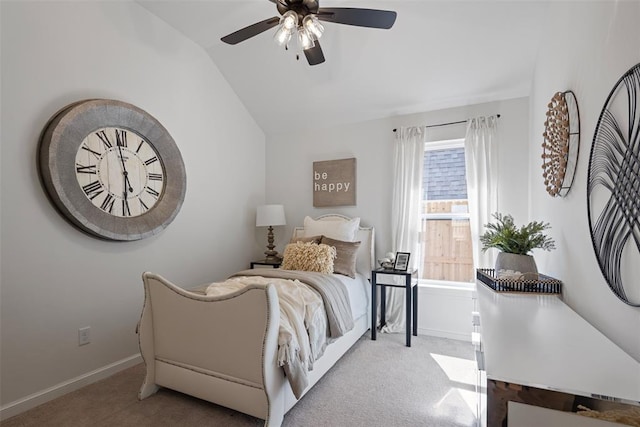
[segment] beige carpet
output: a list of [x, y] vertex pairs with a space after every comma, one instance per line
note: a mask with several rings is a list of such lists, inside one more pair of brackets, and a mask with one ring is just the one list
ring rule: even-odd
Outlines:
[[[372, 342], [367, 333], [285, 417], [283, 427], [300, 426], [398, 426], [470, 427], [475, 425], [475, 375], [472, 344], [452, 340], [421, 336], [413, 338], [411, 349], [404, 346], [404, 334], [380, 334], [377, 341]], [[106, 379], [54, 400], [0, 423], [3, 427], [34, 426], [93, 426], [263, 426], [263, 421], [207, 402], [164, 389], [144, 401], [137, 401], [137, 392], [144, 375], [144, 365], [138, 365]]]

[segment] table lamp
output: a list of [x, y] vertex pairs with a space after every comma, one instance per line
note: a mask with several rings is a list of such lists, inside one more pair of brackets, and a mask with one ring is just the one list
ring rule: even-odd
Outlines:
[[256, 224], [257, 227], [268, 226], [268, 244], [267, 246], [268, 250], [264, 252], [266, 256], [265, 261], [277, 263], [281, 261], [282, 257], [275, 250], [273, 228], [275, 226], [279, 226], [286, 225], [285, 214], [283, 205], [272, 204], [259, 206], [257, 209]]

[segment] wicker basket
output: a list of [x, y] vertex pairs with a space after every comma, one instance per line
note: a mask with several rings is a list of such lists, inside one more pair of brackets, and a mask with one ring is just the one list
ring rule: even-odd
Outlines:
[[553, 294], [561, 294], [562, 282], [551, 277], [541, 274], [538, 275], [538, 279], [534, 280], [503, 278], [495, 278], [495, 269], [477, 269], [477, 279], [488, 286], [492, 289], [498, 292], [513, 292], [530, 293]]

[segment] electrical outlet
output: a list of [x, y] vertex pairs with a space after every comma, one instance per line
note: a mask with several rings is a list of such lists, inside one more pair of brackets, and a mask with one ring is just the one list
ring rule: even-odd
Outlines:
[[86, 327], [80, 328], [78, 331], [78, 345], [80, 346], [85, 345], [90, 343], [90, 327], [88, 326]]

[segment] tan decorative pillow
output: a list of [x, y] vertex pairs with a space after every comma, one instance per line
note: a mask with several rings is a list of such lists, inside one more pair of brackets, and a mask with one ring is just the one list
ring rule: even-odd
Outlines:
[[321, 243], [322, 235], [316, 235], [318, 236], [305, 237], [299, 236], [301, 237], [292, 238], [289, 243], [294, 243], [298, 242], [309, 243], [309, 242], [319, 244]]
[[330, 274], [334, 272], [334, 259], [336, 256], [336, 248], [327, 245], [310, 242], [305, 243], [301, 242], [289, 243], [285, 248], [281, 268], [285, 270], [297, 270], [317, 272]]
[[336, 258], [334, 262], [333, 271], [335, 273], [345, 275], [355, 279], [356, 271], [357, 251], [361, 243], [360, 241], [356, 242], [349, 242], [332, 239], [323, 235], [321, 243], [336, 248]]

